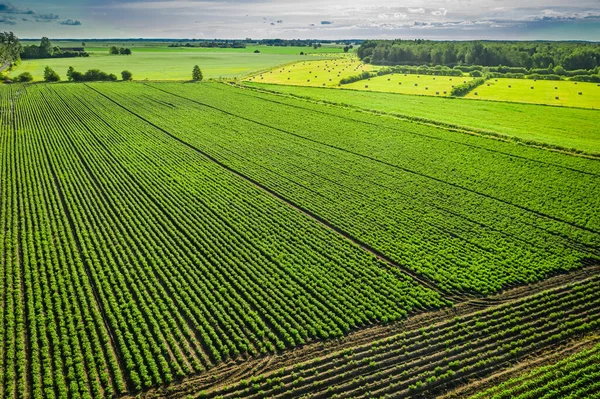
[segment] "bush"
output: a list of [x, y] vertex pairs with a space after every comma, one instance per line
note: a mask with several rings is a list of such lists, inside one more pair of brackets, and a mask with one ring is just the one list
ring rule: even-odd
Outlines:
[[600, 83], [600, 75], [588, 75], [586, 76], [575, 76], [570, 80], [574, 81], [589, 82]]
[[344, 78], [340, 80], [340, 84], [347, 84], [366, 79], [376, 75], [366, 71], [363, 71], [361, 74], [357, 75], [350, 76], [346, 78]]
[[126, 70], [121, 72], [122, 80], [125, 81], [131, 81], [132, 79], [132, 73], [129, 71]]
[[113, 74], [109, 74], [101, 71], [97, 69], [91, 69], [86, 72], [83, 76], [85, 81], [115, 81], [117, 80], [117, 76]]
[[21, 82], [23, 83], [30, 82], [33, 80], [33, 76], [28, 72], [24, 72], [20, 74], [16, 79], [17, 82]]
[[44, 72], [44, 80], [47, 82], [56, 82], [60, 81], [60, 77], [53, 69], [48, 66], [46, 66]]
[[117, 81], [117, 76], [113, 74], [109, 74], [101, 71], [97, 69], [88, 70], [85, 74], [77, 71], [75, 71], [70, 67], [68, 72], [69, 80], [76, 82], [102, 81]]
[[485, 82], [485, 78], [480, 78], [455, 86], [451, 91], [451, 95], [454, 96], [463, 96], [467, 94], [468, 92], [481, 85]]
[[554, 74], [547, 74], [543, 75], [537, 74], [533, 74], [526, 77], [529, 79], [544, 80], [562, 80], [562, 77], [558, 75]]

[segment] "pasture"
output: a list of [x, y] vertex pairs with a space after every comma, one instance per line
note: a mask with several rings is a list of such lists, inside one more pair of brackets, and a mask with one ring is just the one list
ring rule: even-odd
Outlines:
[[[62, 80], [66, 80], [66, 71], [72, 65], [77, 71], [84, 72], [90, 69], [99, 69], [108, 73], [113, 73], [119, 77], [123, 69], [132, 72], [135, 80], [190, 80], [193, 66], [198, 64], [203, 72], [205, 79], [232, 78], [242, 76], [255, 71], [269, 69], [281, 64], [289, 63], [297, 60], [327, 58], [342, 50], [337, 47], [323, 47], [316, 50], [305, 47], [285, 47], [257, 46], [240, 49], [176, 48], [158, 46], [135, 47], [128, 43], [107, 43], [100, 47], [85, 47], [91, 56], [83, 58], [63, 58], [24, 60], [9, 76], [14, 77], [24, 72], [30, 72], [36, 81], [43, 81], [44, 67], [49, 66], [61, 76]], [[129, 46], [133, 52], [131, 56], [107, 54], [111, 44]], [[303, 51], [310, 55], [299, 55]], [[256, 49], [261, 53], [253, 53]]]
[[545, 80], [517, 79], [498, 78], [489, 80], [484, 84], [471, 91], [464, 97], [472, 99], [479, 99], [514, 102], [519, 102], [541, 104], [569, 107], [591, 108], [600, 109], [600, 84], [596, 83], [579, 82], [571, 81], [553, 81]]
[[474, 78], [466, 76], [462, 77], [452, 76], [438, 76], [411, 74], [402, 74], [397, 73], [374, 77], [367, 80], [362, 80], [341, 86], [347, 89], [406, 94], [436, 96], [449, 96], [453, 86], [468, 82]]
[[307, 59], [287, 65], [283, 65], [250, 77], [245, 80], [251, 82], [268, 83], [315, 87], [333, 87], [338, 86], [340, 79], [360, 74], [362, 72], [376, 69], [370, 65], [361, 63], [354, 57], [350, 55], [345, 55], [338, 58], [329, 60]]

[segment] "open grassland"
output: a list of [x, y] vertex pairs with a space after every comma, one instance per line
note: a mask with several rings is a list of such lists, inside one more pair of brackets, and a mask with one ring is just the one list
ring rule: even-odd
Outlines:
[[484, 85], [480, 86], [468, 93], [465, 97], [491, 100], [519, 102], [542, 104], [561, 106], [600, 109], [600, 84], [593, 83], [566, 81], [553, 81], [522, 79], [515, 79], [500, 78], [488, 80]]
[[374, 77], [367, 80], [362, 80], [341, 86], [344, 88], [358, 90], [395, 93], [440, 96], [449, 96], [453, 86], [465, 83], [472, 80], [472, 77], [442, 76], [438, 76], [411, 74], [404, 74], [397, 73]]
[[[77, 71], [84, 72], [90, 69], [99, 69], [108, 73], [113, 73], [120, 78], [120, 73], [124, 70], [132, 71], [134, 80], [190, 80], [193, 66], [198, 64], [203, 72], [205, 79], [216, 78], [230, 78], [244, 75], [254, 71], [272, 68], [277, 65], [288, 63], [296, 60], [305, 59], [317, 60], [321, 57], [328, 57], [329, 53], [323, 50], [302, 56], [298, 54], [309, 49], [304, 47], [278, 47], [259, 46], [242, 49], [173, 48], [165, 47], [146, 47], [140, 48], [132, 47], [133, 54], [129, 56], [121, 55], [108, 55], [108, 49], [96, 48], [87, 48], [91, 55], [84, 58], [66, 58], [23, 60], [20, 66], [9, 75], [13, 77], [25, 72], [29, 72], [33, 75], [35, 82], [43, 80], [45, 66], [51, 66], [65, 81], [67, 69], [72, 65]], [[254, 50], [262, 51], [255, 55]]]
[[351, 90], [339, 90], [281, 85], [264, 85], [257, 83], [245, 83], [251, 87], [328, 102], [398, 115], [404, 117], [422, 119], [484, 132], [489, 132], [503, 136], [512, 137], [522, 141], [536, 143], [600, 155], [600, 111], [564, 107], [560, 108], [529, 104], [487, 101], [472, 101], [455, 98], [442, 99], [423, 96], [413, 96]]
[[[196, 52], [200, 51], [209, 52], [231, 52], [236, 53], [253, 52], [258, 49], [261, 53], [274, 54], [293, 54], [298, 55], [302, 52], [308, 55], [336, 53], [343, 53], [343, 45], [331, 44], [324, 44], [320, 47], [316, 48], [306, 46], [302, 47], [298, 46], [278, 46], [256, 45], [249, 45], [244, 48], [221, 48], [199, 47], [169, 47], [170, 44], [177, 44], [177, 42], [151, 41], [91, 41], [87, 42], [83, 41], [85, 51], [91, 53], [107, 53], [111, 46], [129, 48], [133, 51], [148, 52], [156, 52], [185, 51]], [[82, 47], [82, 41], [67, 41], [53, 40], [52, 44], [61, 48]], [[21, 40], [22, 46], [33, 45], [39, 45], [40, 40]]]
[[[487, 376], [533, 352], [538, 352], [569, 338], [597, 330], [600, 325], [600, 314], [594, 310], [600, 306], [600, 281], [597, 277], [589, 281], [552, 290], [503, 305], [489, 308], [477, 313], [460, 316], [417, 329], [410, 329], [399, 334], [360, 346], [355, 346], [302, 363], [242, 380], [236, 383], [200, 392], [191, 397], [228, 399], [237, 398], [391, 398], [432, 397], [467, 380]], [[568, 358], [553, 366], [541, 368], [525, 376], [476, 395], [475, 399], [520, 397], [571, 398], [597, 397], [600, 391], [598, 354], [599, 346]]]
[[306, 86], [325, 86], [329, 87], [338, 86], [341, 79], [360, 74], [362, 71], [370, 71], [375, 68], [369, 64], [363, 64], [354, 57], [349, 55], [342, 56], [344, 57], [328, 60], [318, 60], [308, 58], [303, 61], [281, 66], [250, 77], [247, 81], [254, 82], [284, 84]]

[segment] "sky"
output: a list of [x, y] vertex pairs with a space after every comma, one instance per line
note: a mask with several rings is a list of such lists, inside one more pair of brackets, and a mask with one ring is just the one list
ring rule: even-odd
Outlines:
[[38, 38], [46, 36], [53, 38], [220, 38], [224, 39], [249, 38], [317, 39], [418, 38], [442, 40], [502, 39], [511, 40], [581, 40], [600, 41], [600, 0], [559, 1], [555, 0], [376, 0], [372, 1], [358, 0], [124, 0], [16, 0], [8, 1], [0, 0], [0, 31], [13, 31], [19, 38]]

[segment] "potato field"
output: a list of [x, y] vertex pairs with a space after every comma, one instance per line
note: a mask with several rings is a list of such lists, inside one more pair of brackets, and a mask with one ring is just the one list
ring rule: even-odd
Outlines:
[[[260, 370], [186, 388], [185, 397], [234, 398], [350, 398], [435, 397], [469, 379], [479, 377], [570, 340], [597, 333], [600, 320], [600, 160], [461, 132], [444, 127], [284, 96], [227, 83], [122, 83], [2, 85], [0, 98], [0, 398], [100, 398], [145, 396], [179, 397], [165, 390], [195, 378], [214, 377], [224, 368], [301, 352], [320, 342], [342, 342], [357, 333], [395, 325], [425, 313], [444, 312], [444, 319], [327, 353], [275, 370]], [[548, 397], [561, 397], [560, 385], [591, 396], [598, 391], [598, 345], [566, 358], [568, 373], [555, 374], [557, 366], [545, 366], [481, 392], [475, 397], [523, 397], [541, 386], [556, 387]], [[454, 313], [461, 303], [473, 307], [469, 312]], [[543, 285], [553, 278], [566, 283]]]

